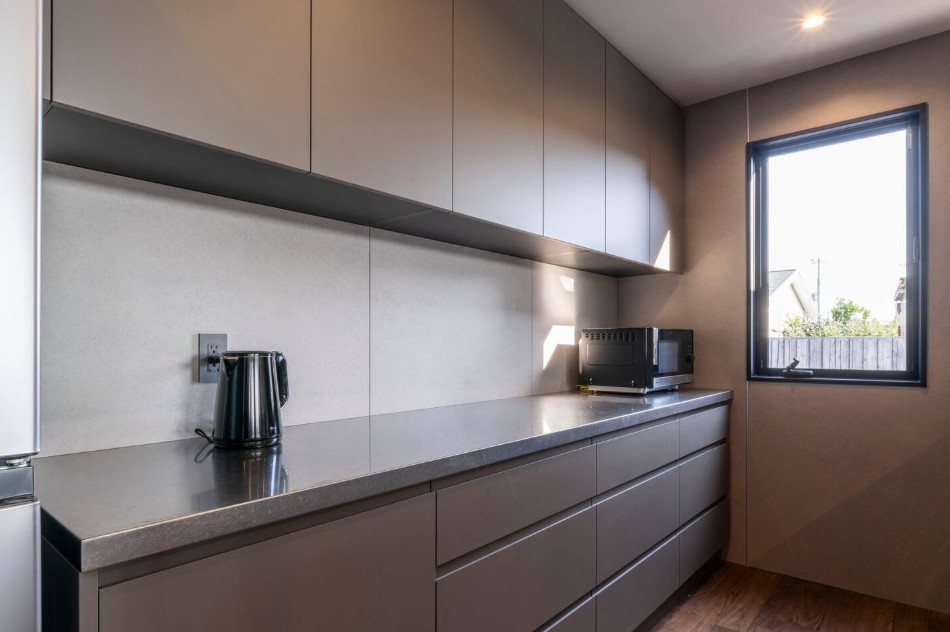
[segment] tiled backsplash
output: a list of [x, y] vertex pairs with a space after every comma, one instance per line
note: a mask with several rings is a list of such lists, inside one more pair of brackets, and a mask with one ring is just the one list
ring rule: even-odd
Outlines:
[[571, 389], [577, 373], [576, 336], [580, 327], [617, 324], [617, 284], [615, 279], [47, 162], [44, 166], [42, 261], [42, 455], [48, 455], [186, 438], [196, 425], [210, 426], [215, 386], [192, 381], [197, 332], [228, 333], [231, 349], [281, 350], [288, 356], [292, 395], [283, 413], [286, 425]]

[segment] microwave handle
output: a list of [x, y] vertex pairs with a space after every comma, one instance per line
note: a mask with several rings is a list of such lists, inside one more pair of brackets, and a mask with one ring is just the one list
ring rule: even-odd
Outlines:
[[659, 329], [654, 327], [652, 330], [652, 339], [651, 343], [652, 349], [652, 364], [654, 373], [659, 371], [659, 359], [658, 355], [659, 349]]

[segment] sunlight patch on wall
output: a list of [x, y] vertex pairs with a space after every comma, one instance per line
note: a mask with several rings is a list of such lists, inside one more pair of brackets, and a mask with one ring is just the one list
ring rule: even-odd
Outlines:
[[550, 361], [559, 345], [573, 346], [576, 344], [575, 335], [575, 327], [570, 325], [554, 325], [550, 330], [543, 343], [543, 361], [542, 368], [547, 368]]
[[671, 231], [667, 230], [666, 234], [662, 245], [653, 264], [656, 267], [667, 270], [671, 269]]

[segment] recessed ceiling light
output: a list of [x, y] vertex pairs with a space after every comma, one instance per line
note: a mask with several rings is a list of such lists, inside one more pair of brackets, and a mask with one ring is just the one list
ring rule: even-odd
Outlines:
[[807, 17], [801, 24], [802, 28], [808, 30], [816, 28], [824, 24], [827, 18], [823, 15], [817, 14]]

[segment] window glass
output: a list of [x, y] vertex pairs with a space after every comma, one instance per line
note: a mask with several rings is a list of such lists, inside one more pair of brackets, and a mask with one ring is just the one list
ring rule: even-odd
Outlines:
[[907, 273], [906, 134], [903, 129], [863, 138], [768, 157], [768, 366], [784, 368], [797, 356], [801, 368], [831, 369], [906, 370], [906, 339], [901, 332], [901, 286]]
[[749, 378], [925, 385], [926, 257], [926, 105], [921, 105], [835, 126], [750, 143], [750, 247]]

